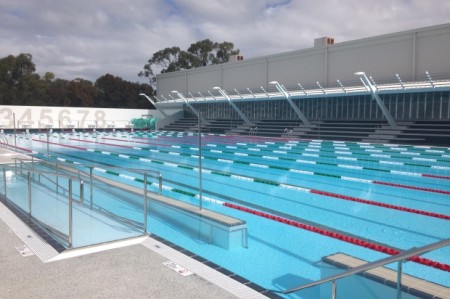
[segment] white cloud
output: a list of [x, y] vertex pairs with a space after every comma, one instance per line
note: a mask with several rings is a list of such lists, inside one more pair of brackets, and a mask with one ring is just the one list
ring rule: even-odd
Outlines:
[[166, 47], [179, 46], [185, 49], [192, 43], [207, 38], [216, 41], [231, 41], [248, 58], [311, 47], [315, 37], [332, 36], [338, 42], [450, 22], [450, 0], [399, 0], [395, 1], [347, 0], [212, 0], [195, 1], [187, 0], [88, 0], [43, 0], [39, 1], [27, 0], [16, 1], [0, 0], [0, 57], [12, 54], [31, 53], [39, 73], [50, 71], [60, 78], [71, 79], [79, 76], [93, 81], [107, 72], [131, 81], [144, 81], [136, 76], [153, 53]]

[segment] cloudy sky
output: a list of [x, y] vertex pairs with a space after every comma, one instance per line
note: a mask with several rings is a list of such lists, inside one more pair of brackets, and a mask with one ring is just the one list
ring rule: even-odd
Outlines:
[[31, 53], [38, 73], [53, 72], [57, 77], [71, 80], [78, 77], [94, 81], [104, 74], [109, 73], [127, 80], [145, 82], [136, 75], [153, 53], [166, 47], [177, 46], [186, 50], [191, 43], [207, 38], [218, 42], [231, 41], [245, 58], [250, 58], [312, 47], [314, 37], [331, 36], [338, 42], [450, 22], [450, 0], [230, 0], [35, 0], [0, 0], [0, 58], [12, 54]]

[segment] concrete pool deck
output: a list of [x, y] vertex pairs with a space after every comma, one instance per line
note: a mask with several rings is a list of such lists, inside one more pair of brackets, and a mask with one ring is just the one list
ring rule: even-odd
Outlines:
[[[267, 291], [257, 286], [252, 288], [231, 277], [235, 274], [227, 275], [207, 265], [208, 261], [199, 261], [151, 236], [144, 236], [132, 239], [58, 253], [29, 228], [0, 201], [0, 298], [16, 299], [23, 298], [209, 298], [279, 298], [274, 293], [263, 294]], [[0, 147], [0, 164], [12, 163], [14, 158], [30, 158]], [[193, 274], [185, 276], [162, 263], [171, 261], [173, 265], [181, 266]], [[18, 251], [24, 250], [25, 254]]]
[[[1, 238], [0, 247], [0, 298], [8, 298], [12, 299], [21, 298], [269, 298], [262, 294], [215, 270], [183, 254], [148, 236], [141, 237], [136, 244], [97, 252], [86, 253], [90, 248], [82, 249], [77, 254], [76, 250], [62, 253], [51, 261], [44, 262], [36, 255], [32, 253], [28, 256], [22, 255], [16, 247], [24, 245], [24, 241], [0, 218], [0, 234]], [[185, 277], [162, 263], [168, 261], [168, 259], [194, 273]]]

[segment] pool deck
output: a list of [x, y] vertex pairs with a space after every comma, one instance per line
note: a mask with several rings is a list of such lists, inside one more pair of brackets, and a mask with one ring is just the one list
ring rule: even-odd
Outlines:
[[[74, 250], [69, 250], [54, 256], [45, 262], [31, 250], [30, 256], [22, 255], [17, 247], [26, 245], [23, 239], [0, 216], [0, 234], [1, 238], [0, 247], [0, 298], [16, 299], [21, 298], [206, 298], [269, 298], [255, 290], [184, 254], [149, 236], [144, 236], [127, 240]], [[170, 261], [194, 273], [185, 277], [162, 263]], [[28, 238], [39, 238], [28, 231]]]
[[[242, 283], [234, 278], [234, 273], [226, 273], [216, 265], [209, 266], [206, 260], [192, 258], [190, 253], [176, 248], [156, 237], [145, 235], [136, 238], [77, 249], [69, 250], [59, 253], [46, 243], [14, 214], [0, 202], [0, 298], [18, 299], [23, 298], [209, 298], [260, 298], [279, 297], [273, 294], [264, 294], [266, 290], [247, 281]], [[29, 157], [0, 148], [0, 164], [12, 163], [14, 158], [29, 158]], [[185, 277], [172, 266], [176, 265], [193, 273]], [[172, 268], [164, 264], [171, 261]], [[20, 249], [24, 250], [25, 254], [21, 253]]]
[[14, 163], [14, 159], [16, 158], [25, 159], [29, 160], [31, 158], [28, 156], [20, 153], [14, 152], [4, 148], [0, 148], [0, 165], [3, 164]]

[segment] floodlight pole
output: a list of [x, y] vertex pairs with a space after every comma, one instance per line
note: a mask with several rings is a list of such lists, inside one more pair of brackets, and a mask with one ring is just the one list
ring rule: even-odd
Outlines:
[[274, 85], [280, 93], [284, 96], [291, 106], [298, 116], [302, 121], [305, 125], [311, 125], [311, 123], [310, 122], [302, 112], [295, 104], [292, 100], [290, 95], [281, 85], [278, 81], [272, 81], [268, 83]]
[[200, 212], [203, 208], [202, 187], [202, 151], [201, 128], [202, 118], [200, 117], [198, 117], [198, 145], [199, 153], [198, 155], [199, 159], [198, 163], [199, 171], [199, 206]]
[[167, 117], [167, 114], [166, 113], [161, 110], [163, 109], [158, 108], [156, 104], [150, 97], [143, 93], [139, 93], [140, 96], [144, 96], [160, 113], [164, 116]]
[[224, 97], [238, 114], [241, 118], [247, 125], [253, 125], [253, 124], [243, 112], [233, 103], [231, 99], [226, 92], [219, 87], [213, 87], [214, 90], [218, 90], [220, 94]]
[[381, 110], [382, 110], [383, 114], [391, 127], [397, 127], [397, 125], [394, 119], [378, 94], [378, 91], [376, 87], [375, 88], [364, 72], [355, 72], [354, 74], [360, 77], [360, 79], [363, 84], [368, 90], [376, 101]]

